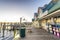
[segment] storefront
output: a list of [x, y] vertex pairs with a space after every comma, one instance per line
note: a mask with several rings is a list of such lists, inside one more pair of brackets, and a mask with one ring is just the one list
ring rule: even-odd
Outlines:
[[50, 14], [43, 17], [42, 18], [40, 21], [42, 22], [40, 22], [41, 24], [43, 29], [47, 30], [48, 32], [53, 34], [57, 36], [58, 37], [60, 37], [60, 10], [58, 10]]

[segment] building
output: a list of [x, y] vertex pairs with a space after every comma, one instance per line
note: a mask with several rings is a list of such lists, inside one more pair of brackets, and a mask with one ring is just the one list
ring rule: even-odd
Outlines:
[[39, 28], [39, 24], [38, 17], [38, 13], [34, 13], [34, 18], [32, 20], [32, 26], [35, 26], [33, 27]]
[[43, 6], [45, 7], [39, 7], [38, 9], [38, 13], [37, 11], [38, 17], [35, 19], [38, 21], [33, 20], [35, 21], [33, 22], [36, 27], [37, 27], [38, 24], [40, 29], [41, 28], [49, 32], [50, 33], [51, 33], [58, 36], [60, 35], [60, 0], [52, 0], [49, 4], [45, 5]]
[[[52, 0], [49, 4], [46, 5], [44, 5], [44, 7], [40, 7], [38, 8], [38, 17], [36, 19], [38, 19], [37, 21], [39, 22], [39, 25], [41, 26], [42, 29], [44, 29], [50, 33], [54, 34], [55, 35], [59, 36], [60, 35], [60, 0]], [[39, 18], [39, 19], [38, 18]]]

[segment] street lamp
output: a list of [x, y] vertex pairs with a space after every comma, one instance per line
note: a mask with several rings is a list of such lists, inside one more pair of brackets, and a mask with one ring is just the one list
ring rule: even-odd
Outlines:
[[21, 28], [22, 17], [20, 19], [20, 26]]
[[3, 36], [1, 37], [4, 37], [5, 25], [5, 24], [4, 22], [3, 29]]

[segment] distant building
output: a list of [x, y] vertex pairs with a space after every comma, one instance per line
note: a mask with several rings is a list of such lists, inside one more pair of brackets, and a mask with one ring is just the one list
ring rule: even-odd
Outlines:
[[38, 13], [34, 13], [34, 19], [36, 20], [38, 16]]

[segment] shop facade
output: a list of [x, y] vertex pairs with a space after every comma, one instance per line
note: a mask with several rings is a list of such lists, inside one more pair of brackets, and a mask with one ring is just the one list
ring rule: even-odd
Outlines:
[[50, 33], [56, 35], [58, 37], [60, 37], [60, 0], [52, 2], [50, 2], [43, 10], [42, 8], [43, 12], [41, 16], [40, 14], [40, 19], [39, 17], [41, 27]]

